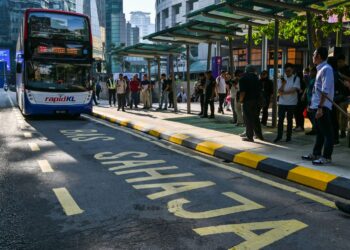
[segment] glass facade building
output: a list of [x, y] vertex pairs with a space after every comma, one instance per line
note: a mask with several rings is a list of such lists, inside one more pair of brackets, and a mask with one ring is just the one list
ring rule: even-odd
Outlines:
[[123, 0], [105, 0], [105, 7], [106, 29], [106, 51], [108, 56], [106, 58], [108, 62], [109, 68], [108, 70], [114, 73], [120, 72], [122, 71], [121, 64], [117, 57], [111, 56], [111, 49], [118, 47], [126, 43], [126, 23], [125, 16], [123, 12]]

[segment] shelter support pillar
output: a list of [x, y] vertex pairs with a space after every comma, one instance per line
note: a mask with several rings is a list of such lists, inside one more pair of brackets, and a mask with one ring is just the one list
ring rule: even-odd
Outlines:
[[274, 42], [274, 81], [272, 109], [272, 127], [276, 127], [277, 123], [277, 91], [278, 71], [278, 60], [279, 40], [279, 20], [275, 18]]
[[247, 54], [247, 63], [250, 64], [251, 64], [252, 54], [252, 27], [251, 24], [248, 28], [248, 39]]
[[209, 71], [211, 67], [210, 68], [211, 60], [212, 45], [212, 44], [210, 41], [208, 44], [208, 49], [207, 64], [207, 71]]
[[343, 30], [343, 20], [344, 16], [342, 15], [338, 15], [338, 22], [340, 22], [340, 29], [341, 30], [337, 31], [336, 36], [336, 47], [342, 47]]
[[231, 37], [229, 37], [229, 66], [230, 64], [229, 69], [229, 73], [231, 76], [232, 77], [233, 77], [234, 71], [233, 53], [233, 38]]
[[150, 86], [152, 87], [149, 89], [151, 89], [149, 97], [150, 99], [150, 105], [152, 108], [152, 94], [153, 90], [152, 92], [153, 87], [152, 86], [153, 86], [151, 80], [151, 59], [147, 59], [147, 70], [148, 78], [151, 84]]
[[158, 73], [157, 71], [158, 75], [158, 87], [159, 95], [158, 93], [159, 99], [158, 101], [160, 104], [162, 92], [161, 89], [161, 68], [160, 57], [157, 57], [157, 67]]
[[177, 106], [177, 97], [176, 84], [175, 80], [174, 65], [174, 56], [171, 54], [169, 57], [170, 74], [172, 83], [172, 88], [173, 96], [174, 112], [176, 113], [178, 111]]
[[191, 92], [190, 75], [190, 45], [187, 45], [186, 48], [186, 64], [187, 68], [186, 72], [187, 84], [187, 113], [190, 114], [191, 112]]
[[312, 17], [310, 12], [308, 10], [307, 15], [307, 33], [308, 51], [308, 62], [306, 66], [314, 64], [313, 63], [313, 58], [312, 60], [313, 55], [314, 47], [313, 49], [313, 44], [312, 39], [313, 41], [312, 28]]
[[268, 54], [268, 40], [266, 36], [264, 35], [262, 39], [262, 64], [261, 68], [262, 72], [263, 70], [267, 70]]

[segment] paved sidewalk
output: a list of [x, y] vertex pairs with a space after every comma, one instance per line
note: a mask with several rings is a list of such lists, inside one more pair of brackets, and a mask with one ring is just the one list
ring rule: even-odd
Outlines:
[[[186, 114], [186, 104], [179, 104], [179, 112], [163, 111], [137, 109], [137, 110], [126, 109], [126, 112], [117, 111], [115, 107], [110, 108], [104, 100], [100, 105], [94, 108], [94, 115], [105, 119], [123, 126], [127, 126], [199, 151], [208, 154], [266, 172], [279, 177], [293, 181], [333, 194], [350, 199], [350, 167], [348, 159], [350, 151], [345, 145], [345, 138], [340, 145], [335, 147], [332, 164], [327, 166], [313, 166], [310, 162], [301, 160], [301, 155], [311, 152], [314, 140], [314, 136], [306, 136], [304, 132], [294, 133], [292, 141], [288, 143], [284, 142], [277, 144], [271, 143], [276, 136], [276, 128], [263, 128], [265, 141], [257, 140], [253, 143], [249, 142], [243, 142], [238, 134], [244, 131], [244, 127], [234, 127], [231, 120], [232, 113], [217, 115], [215, 119], [203, 119], [194, 114]], [[193, 113], [199, 108], [198, 104], [192, 104]], [[154, 103], [154, 107], [159, 106]], [[306, 127], [311, 126], [306, 123]]]

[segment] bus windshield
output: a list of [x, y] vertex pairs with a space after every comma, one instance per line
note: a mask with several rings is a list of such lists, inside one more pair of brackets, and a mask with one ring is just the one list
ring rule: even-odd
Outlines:
[[87, 20], [85, 17], [72, 15], [52, 13], [35, 12], [30, 14], [29, 19], [29, 36], [32, 38], [60, 39], [64, 40], [79, 41], [89, 41], [89, 28]]
[[89, 84], [90, 66], [86, 65], [66, 64], [62, 63], [58, 64], [52, 63], [51, 64], [47, 63], [36, 62], [30, 61], [32, 62], [27, 62], [27, 80], [26, 88], [33, 90], [53, 92], [76, 92], [87, 91], [89, 88]]

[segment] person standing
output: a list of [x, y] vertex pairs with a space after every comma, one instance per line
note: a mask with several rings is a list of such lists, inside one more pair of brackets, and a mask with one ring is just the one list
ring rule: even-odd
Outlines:
[[[333, 130], [331, 118], [332, 103], [334, 96], [334, 75], [332, 67], [327, 63], [328, 53], [328, 48], [321, 47], [316, 49], [313, 55], [313, 61], [316, 66], [317, 64], [317, 74], [314, 87], [310, 108], [315, 118], [316, 129], [317, 131], [316, 139], [312, 153], [301, 157], [304, 160], [310, 160], [315, 165], [323, 165], [331, 162], [331, 158], [332, 156], [334, 143]], [[321, 153], [323, 147], [323, 154]]]
[[96, 106], [100, 104], [97, 102], [96, 95], [96, 81], [94, 77], [90, 80], [90, 88], [92, 91], [92, 99], [94, 103]]
[[125, 76], [123, 77], [125, 82], [126, 82], [125, 100], [125, 106], [130, 106], [130, 81], [127, 76]]
[[307, 101], [307, 116], [309, 119], [312, 125], [312, 130], [308, 132], [305, 133], [305, 135], [316, 135], [316, 129], [315, 118], [313, 114], [312, 116], [312, 112], [310, 109], [311, 102], [312, 98], [312, 94], [314, 87], [315, 82], [317, 73], [317, 71], [316, 67], [312, 67], [310, 70], [309, 78], [309, 82], [307, 83], [307, 87], [305, 91], [304, 97]]
[[174, 100], [173, 89], [173, 85], [172, 87], [173, 82], [171, 78], [169, 76], [168, 80], [169, 86], [169, 95], [168, 93], [169, 104], [168, 108], [174, 108]]
[[293, 64], [288, 63], [284, 66], [285, 76], [281, 78], [278, 82], [278, 91], [279, 95], [278, 102], [278, 127], [277, 136], [273, 143], [279, 142], [283, 138], [284, 122], [285, 116], [287, 113], [287, 133], [286, 142], [291, 141], [293, 125], [293, 116], [295, 108], [298, 102], [298, 92], [300, 88], [300, 81], [299, 77], [294, 74], [293, 69]]
[[264, 140], [262, 133], [260, 121], [259, 116], [260, 106], [259, 108], [258, 100], [261, 95], [262, 90], [262, 86], [257, 75], [255, 73], [255, 68], [251, 65], [247, 65], [245, 70], [245, 74], [241, 77], [239, 81], [240, 95], [240, 101], [243, 105], [243, 116], [246, 127], [246, 134], [245, 132], [246, 137], [242, 138], [243, 141], [255, 142], [253, 138], [255, 132], [256, 137], [260, 139], [260, 140]]
[[[347, 99], [350, 95], [350, 90], [344, 83], [350, 76], [350, 68], [345, 62], [345, 57], [344, 55], [340, 55], [337, 59], [338, 72], [339, 76], [340, 83], [342, 84], [342, 90], [344, 98], [339, 104], [340, 108], [341, 107], [346, 113], [349, 105]], [[340, 112], [338, 112], [338, 116], [340, 131], [340, 138], [345, 138], [346, 136], [346, 132], [348, 124], [348, 119], [345, 115]]]
[[141, 95], [143, 102], [144, 106], [143, 109], [149, 109], [150, 107], [150, 99], [149, 95], [150, 89], [150, 83], [148, 79], [148, 75], [146, 73], [143, 77], [143, 81], [141, 83]]
[[112, 106], [112, 98], [113, 100], [113, 105], [116, 106], [116, 85], [113, 79], [113, 76], [110, 76], [107, 81], [107, 85], [109, 98], [109, 104], [111, 108]]
[[97, 82], [96, 87], [96, 94], [97, 100], [100, 100], [100, 94], [102, 90], [101, 83], [100, 82], [100, 78]]
[[268, 115], [268, 111], [270, 104], [271, 98], [273, 94], [273, 83], [271, 79], [269, 79], [268, 71], [266, 70], [265, 70], [261, 72], [260, 77], [260, 81], [263, 88], [263, 91], [264, 105], [262, 108], [262, 113], [261, 124], [265, 126], [267, 126]]
[[[239, 80], [243, 75], [244, 72], [241, 70], [236, 70], [234, 76], [233, 85], [232, 83], [231, 92], [231, 98], [235, 98], [231, 100], [231, 104], [234, 103], [234, 107], [232, 107], [234, 110], [234, 112], [237, 116], [237, 121], [233, 123], [237, 126], [244, 126], [244, 122], [242, 109], [242, 105], [240, 101], [240, 97]], [[234, 116], [234, 121], [235, 121], [235, 117]]]
[[204, 92], [206, 80], [205, 79], [205, 75], [204, 73], [200, 73], [199, 75], [198, 86], [198, 93], [200, 102], [200, 106], [201, 110], [199, 114], [200, 116], [204, 114], [204, 105], [205, 99]]
[[219, 102], [218, 113], [220, 113], [224, 114], [223, 104], [224, 104], [227, 93], [226, 92], [227, 87], [226, 86], [226, 80], [225, 75], [226, 77], [226, 73], [225, 71], [221, 71], [221, 73], [216, 79], [216, 93], [218, 93], [219, 98]]
[[160, 105], [158, 109], [158, 110], [162, 110], [163, 108], [163, 102], [164, 104], [164, 110], [167, 110], [169, 94], [169, 91], [170, 85], [167, 79], [166, 78], [166, 74], [163, 73], [161, 76], [161, 82], [160, 80], [162, 90], [161, 97]]
[[137, 74], [135, 74], [130, 82], [130, 88], [131, 96], [130, 105], [130, 109], [132, 109], [132, 107], [134, 104], [135, 108], [138, 108], [139, 98], [140, 82]]
[[[214, 77], [213, 78], [212, 73], [211, 71], [207, 71], [205, 77], [206, 77], [205, 99], [203, 116], [202, 114], [201, 118], [216, 118], [215, 117], [214, 113], [215, 109], [214, 105], [214, 101], [216, 94], [216, 81]], [[211, 115], [208, 117], [208, 105], [210, 105]]]
[[126, 92], [127, 84], [123, 77], [123, 74], [119, 74], [119, 78], [116, 83], [117, 94], [118, 104], [118, 112], [121, 108], [124, 113], [125, 111], [125, 96]]

